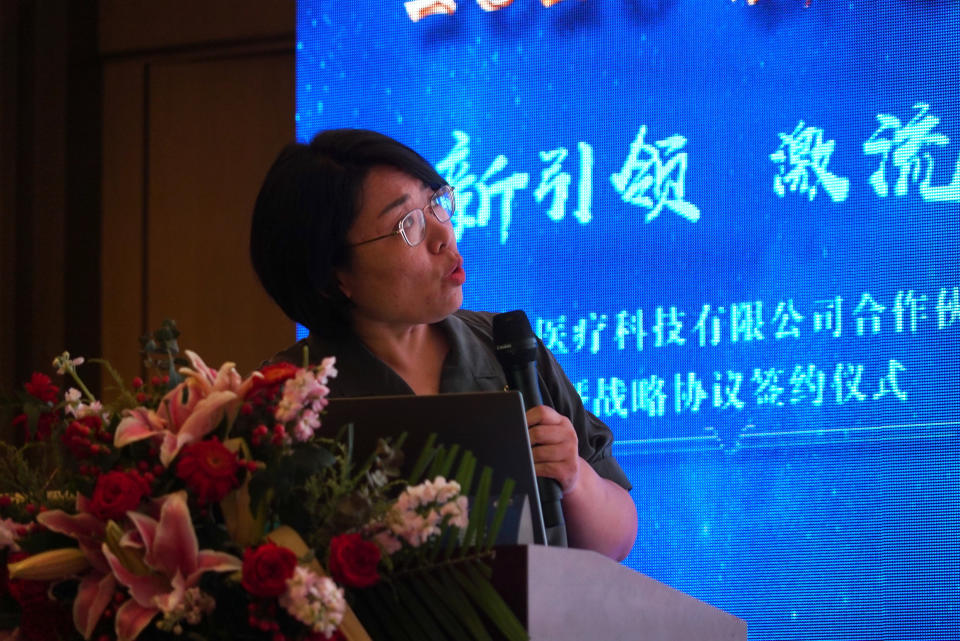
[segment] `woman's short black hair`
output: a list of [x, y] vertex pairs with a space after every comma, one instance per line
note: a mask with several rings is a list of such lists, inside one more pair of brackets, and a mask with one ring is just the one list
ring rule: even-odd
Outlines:
[[335, 335], [349, 325], [350, 302], [339, 289], [333, 270], [349, 264], [349, 249], [346, 245], [346, 236], [359, 211], [363, 185], [371, 167], [389, 166], [403, 171], [436, 189], [446, 183], [429, 163], [414, 150], [387, 136], [373, 131], [354, 129], [335, 129], [320, 132], [308, 144], [294, 143], [284, 148], [269, 170], [256, 200], [250, 234], [250, 254], [253, 266], [264, 288], [290, 318], [320, 335]]

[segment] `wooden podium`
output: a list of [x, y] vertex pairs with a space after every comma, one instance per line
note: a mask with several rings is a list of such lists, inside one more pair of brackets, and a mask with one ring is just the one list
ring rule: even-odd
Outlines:
[[527, 629], [533, 641], [747, 641], [746, 622], [591, 551], [533, 546], [499, 546], [493, 565], [493, 583]]

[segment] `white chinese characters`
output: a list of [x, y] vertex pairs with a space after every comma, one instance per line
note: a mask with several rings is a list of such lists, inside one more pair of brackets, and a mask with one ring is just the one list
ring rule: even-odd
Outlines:
[[769, 158], [779, 166], [778, 173], [774, 179], [774, 191], [781, 198], [785, 196], [787, 189], [805, 196], [812, 201], [818, 193], [818, 187], [822, 186], [824, 190], [834, 202], [846, 201], [849, 191], [849, 179], [835, 175], [827, 169], [835, 144], [833, 140], [823, 141], [823, 129], [805, 125], [801, 120], [790, 134], [780, 133], [781, 145]]
[[642, 125], [630, 146], [629, 154], [620, 171], [612, 175], [610, 179], [623, 201], [647, 210], [645, 222], [650, 222], [659, 216], [665, 207], [690, 222], [697, 222], [700, 217], [699, 207], [685, 200], [685, 180], [688, 158], [683, 150], [688, 140], [683, 136], [676, 134], [650, 144], [645, 141], [647, 126]]

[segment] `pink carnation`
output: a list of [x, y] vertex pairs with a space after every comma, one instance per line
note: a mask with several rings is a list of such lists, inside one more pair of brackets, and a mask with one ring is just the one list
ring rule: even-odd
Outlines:
[[468, 502], [466, 497], [460, 495], [460, 485], [455, 481], [449, 481], [439, 476], [432, 481], [426, 481], [416, 486], [406, 488], [388, 512], [384, 523], [378, 525], [385, 528], [372, 537], [390, 555], [399, 549], [403, 540], [412, 547], [418, 547], [433, 537], [440, 534], [442, 525], [447, 524], [461, 529], [466, 527], [469, 521]]
[[337, 629], [342, 621], [346, 605], [343, 590], [329, 577], [321, 576], [302, 566], [297, 566], [293, 576], [287, 582], [287, 590], [279, 599], [279, 603], [294, 618], [311, 628], [313, 632], [331, 636]]
[[330, 378], [336, 375], [333, 357], [327, 357], [320, 365], [313, 368], [299, 370], [295, 376], [284, 382], [282, 396], [274, 414], [276, 419], [282, 423], [293, 423], [292, 430], [293, 440], [299, 442], [309, 441], [321, 424], [320, 415], [328, 403], [327, 398], [329, 390], [326, 384]]

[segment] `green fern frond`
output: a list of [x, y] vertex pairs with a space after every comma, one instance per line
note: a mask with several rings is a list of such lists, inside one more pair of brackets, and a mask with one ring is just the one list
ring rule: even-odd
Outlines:
[[483, 545], [483, 550], [490, 550], [495, 543], [498, 534], [505, 518], [507, 510], [510, 504], [516, 484], [514, 480], [507, 478], [504, 483], [497, 504], [497, 508], [487, 532], [486, 540]]
[[24, 502], [32, 502], [42, 504], [46, 503], [47, 491], [60, 488], [51, 488], [52, 478], [47, 465], [38, 465], [36, 461], [31, 460], [27, 453], [35, 450], [41, 454], [46, 453], [42, 443], [30, 443], [18, 448], [5, 442], [0, 441], [0, 493], [21, 496]]
[[510, 641], [521, 641], [529, 638], [523, 626], [490, 582], [492, 571], [488, 563], [494, 554], [492, 547], [505, 517], [516, 483], [506, 480], [498, 495], [499, 499], [491, 518], [490, 500], [493, 495], [493, 470], [485, 466], [479, 469], [475, 455], [456, 446], [437, 446], [435, 437], [431, 436], [418, 457], [409, 480], [411, 485], [438, 476], [450, 478], [452, 469], [463, 494], [473, 497], [468, 524], [462, 532], [448, 525], [427, 550], [421, 549], [414, 563], [394, 567], [394, 571], [380, 585], [356, 593], [356, 610], [372, 638], [402, 641], [409, 639], [492, 641], [494, 632]]

